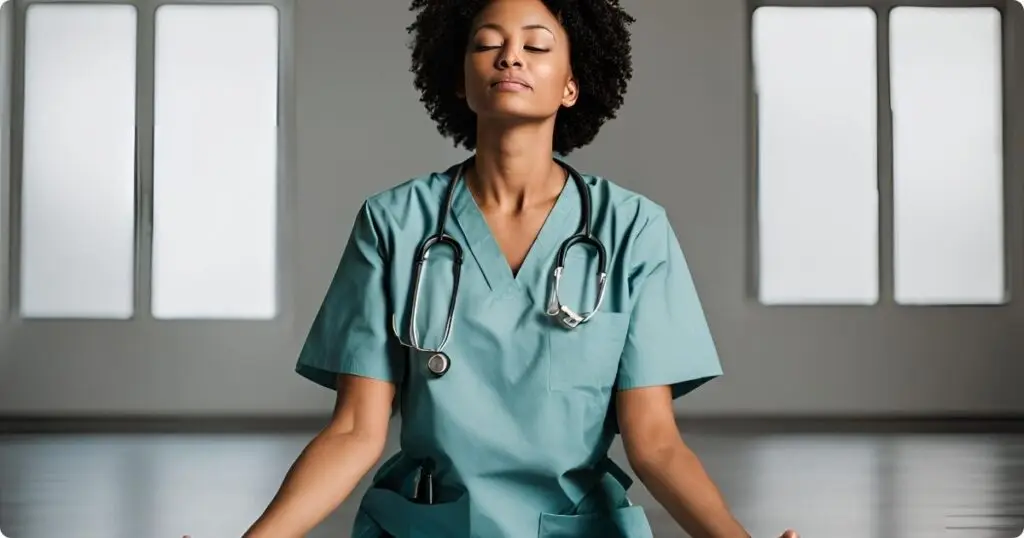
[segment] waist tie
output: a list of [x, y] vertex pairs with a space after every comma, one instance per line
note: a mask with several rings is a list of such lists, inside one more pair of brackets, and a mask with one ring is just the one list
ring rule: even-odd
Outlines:
[[593, 467], [598, 476], [593, 485], [572, 510], [573, 515], [610, 511], [631, 505], [627, 493], [633, 483], [633, 479], [622, 468], [609, 458], [605, 457]]

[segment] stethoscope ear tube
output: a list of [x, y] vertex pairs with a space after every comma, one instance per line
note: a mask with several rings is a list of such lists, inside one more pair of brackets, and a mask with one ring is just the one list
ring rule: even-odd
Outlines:
[[598, 273], [606, 273], [607, 261], [607, 255], [603, 244], [593, 236], [580, 232], [572, 236], [563, 242], [557, 252], [556, 265], [556, 269], [564, 269], [565, 265], [565, 260], [569, 249], [575, 245], [584, 244], [593, 247], [597, 254], [598, 260]]

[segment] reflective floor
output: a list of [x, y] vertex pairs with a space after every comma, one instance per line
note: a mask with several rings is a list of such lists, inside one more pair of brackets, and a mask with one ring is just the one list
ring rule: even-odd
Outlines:
[[[754, 538], [775, 536], [789, 525], [811, 538], [1018, 538], [1024, 525], [1024, 435], [865, 433], [768, 433], [735, 432], [695, 433], [686, 436]], [[239, 535], [262, 510], [275, 491], [286, 470], [312, 433], [274, 434], [0, 434], [0, 534], [12, 538], [172, 538], [188, 534], [195, 538], [225, 538]], [[638, 484], [632, 497], [647, 508], [657, 536], [681, 536], [669, 519]], [[347, 537], [355, 502], [348, 502], [310, 537]], [[620, 446], [615, 447], [614, 458], [624, 461]]]

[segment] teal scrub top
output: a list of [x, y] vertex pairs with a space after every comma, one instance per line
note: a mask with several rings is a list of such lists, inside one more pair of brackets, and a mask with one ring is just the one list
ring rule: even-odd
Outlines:
[[[451, 336], [444, 350], [452, 359], [449, 372], [437, 379], [425, 368], [429, 354], [401, 346], [392, 329], [392, 314], [402, 339], [407, 342], [415, 254], [422, 240], [436, 229], [446, 190], [457, 168], [416, 178], [368, 198], [360, 209], [338, 267], [299, 356], [296, 372], [332, 390], [338, 373], [390, 381], [400, 387], [401, 449], [380, 466], [359, 506], [352, 538], [372, 538], [386, 532], [397, 538], [465, 537], [646, 538], [653, 534], [642, 507], [627, 500], [630, 478], [606, 454], [618, 430], [613, 397], [617, 390], [668, 384], [678, 398], [723, 372], [681, 247], [662, 206], [601, 177], [583, 175], [592, 197], [592, 230], [608, 250], [608, 284], [602, 307], [590, 321], [570, 331], [545, 315], [558, 246], [577, 230], [581, 209], [576, 183], [568, 180], [518, 272], [513, 274], [464, 180], [458, 183], [446, 231], [463, 246], [464, 259]], [[451, 251], [443, 245], [432, 248], [423, 279], [416, 327], [422, 347], [436, 347], [443, 335], [453, 281]], [[562, 302], [580, 313], [592, 309], [597, 289], [597, 256], [588, 246], [571, 247], [559, 291]], [[440, 491], [434, 505], [409, 502], [419, 460], [435, 461], [435, 484]]]

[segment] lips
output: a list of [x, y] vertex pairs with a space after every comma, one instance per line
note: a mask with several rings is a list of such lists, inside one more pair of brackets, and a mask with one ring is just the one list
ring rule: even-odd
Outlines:
[[517, 78], [507, 78], [491, 83], [491, 88], [520, 89], [533, 89], [529, 84], [522, 80]]

